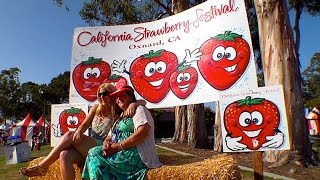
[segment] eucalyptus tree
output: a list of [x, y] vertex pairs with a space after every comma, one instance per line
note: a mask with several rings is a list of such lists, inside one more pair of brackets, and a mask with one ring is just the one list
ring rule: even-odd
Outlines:
[[15, 119], [20, 98], [20, 84], [19, 77], [20, 69], [16, 67], [15, 67], [4, 70], [2, 70], [0, 74], [0, 106], [1, 114], [4, 119]]
[[302, 75], [304, 82], [303, 86], [304, 96], [305, 103], [307, 108], [311, 108], [316, 106], [320, 106], [320, 83], [319, 85], [320, 79], [320, 52], [316, 53], [315, 52], [310, 61], [310, 65], [303, 71]]
[[296, 52], [299, 53], [300, 43], [301, 34], [300, 33], [300, 21], [302, 13], [305, 12], [311, 15], [312, 16], [319, 16], [320, 14], [320, 1], [318, 0], [288, 0], [288, 2], [289, 8], [294, 10], [295, 11], [295, 15], [293, 29], [295, 33], [295, 42]]
[[[264, 71], [265, 86], [282, 84], [284, 88], [284, 96], [286, 104], [288, 126], [289, 130], [288, 136], [290, 136], [292, 140], [292, 149], [296, 151], [297, 154], [307, 159], [311, 156], [311, 148], [307, 134], [306, 122], [303, 116], [303, 104], [301, 86], [301, 76], [298, 57], [296, 51], [293, 35], [290, 23], [288, 10], [286, 1], [262, 0], [255, 0], [255, 4], [258, 20], [261, 52]], [[268, 162], [278, 162], [273, 165], [281, 165], [290, 161], [290, 151], [267, 151], [265, 158]]]

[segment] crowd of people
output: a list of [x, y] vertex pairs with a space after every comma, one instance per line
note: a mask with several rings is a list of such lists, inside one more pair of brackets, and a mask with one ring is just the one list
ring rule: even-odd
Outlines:
[[[75, 179], [75, 172], [72, 164], [77, 164], [84, 167], [82, 175], [82, 179], [144, 179], [148, 169], [160, 167], [162, 165], [156, 153], [154, 133], [154, 121], [149, 111], [145, 106], [147, 101], [141, 100], [137, 100], [134, 94], [134, 89], [129, 86], [123, 86], [117, 90], [112, 84], [104, 83], [98, 88], [97, 93], [98, 104], [92, 106], [84, 121], [76, 131], [70, 131], [64, 134], [61, 140], [41, 162], [32, 167], [25, 167], [20, 169], [21, 173], [29, 177], [37, 176], [46, 174], [48, 167], [58, 159], [60, 160], [60, 171], [63, 179]], [[82, 134], [91, 126], [93, 135], [89, 136]]]

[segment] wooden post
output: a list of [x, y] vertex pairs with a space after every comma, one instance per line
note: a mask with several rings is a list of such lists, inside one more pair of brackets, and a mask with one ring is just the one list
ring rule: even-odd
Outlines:
[[254, 180], [263, 180], [263, 170], [262, 153], [264, 153], [260, 151], [257, 151], [253, 152], [253, 164], [254, 176]]

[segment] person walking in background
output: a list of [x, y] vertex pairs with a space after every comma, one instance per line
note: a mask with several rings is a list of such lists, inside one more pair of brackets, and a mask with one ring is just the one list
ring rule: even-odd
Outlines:
[[[52, 150], [47, 157], [40, 162], [40, 163], [33, 167], [27, 168], [21, 168], [20, 171], [22, 174], [31, 177], [35, 176], [44, 175], [47, 171], [49, 166], [53, 163], [58, 159], [60, 160], [60, 170], [62, 179], [75, 179], [75, 172], [72, 164], [82, 164], [85, 160], [87, 153], [89, 149], [98, 145], [102, 145], [103, 141], [108, 134], [110, 129], [113, 124], [115, 119], [120, 116], [119, 108], [114, 101], [110, 98], [110, 94], [115, 91], [115, 87], [109, 83], [104, 83], [99, 86], [97, 93], [98, 104], [96, 104], [91, 107], [89, 112], [82, 124], [78, 128], [76, 131], [69, 131], [63, 135], [60, 141]], [[128, 116], [132, 116], [134, 114], [136, 106], [140, 104], [145, 105], [147, 101], [140, 100], [135, 103], [130, 104], [130, 108], [126, 112]], [[83, 134], [91, 125], [92, 129], [92, 136], [87, 136]]]
[[37, 150], [40, 151], [41, 149], [42, 142], [43, 136], [41, 130], [37, 136]]
[[[89, 150], [82, 175], [83, 180], [84, 179], [96, 180], [123, 179], [141, 180], [145, 178], [148, 169], [160, 167], [162, 165], [156, 153], [154, 133], [154, 121], [148, 109], [144, 106], [138, 106], [133, 117], [129, 117], [122, 114], [113, 126], [110, 132], [111, 134], [107, 137], [103, 143], [103, 146], [98, 146]], [[126, 111], [130, 104], [136, 101], [133, 89], [129, 86], [125, 86], [112, 93], [111, 95], [115, 100], [119, 107], [124, 111]]]
[[33, 133], [31, 143], [31, 151], [33, 151], [36, 145], [37, 141], [37, 137], [36, 133]]

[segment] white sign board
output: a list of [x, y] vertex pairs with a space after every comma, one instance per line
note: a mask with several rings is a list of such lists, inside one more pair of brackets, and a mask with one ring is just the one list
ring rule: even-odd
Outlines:
[[[69, 131], [75, 131], [80, 125], [84, 120], [86, 116], [88, 113], [88, 104], [86, 103], [80, 103], [76, 104], [52, 104], [51, 107], [51, 146], [53, 147], [57, 145], [63, 135], [64, 134]], [[88, 129], [84, 134], [88, 135]]]
[[70, 103], [79, 103], [86, 102], [93, 105], [97, 100], [96, 91], [103, 82], [124, 82], [134, 87], [138, 99], [146, 99], [148, 108], [156, 108], [210, 102], [219, 100], [219, 91], [227, 92], [243, 88], [257, 88], [257, 82], [255, 64], [249, 28], [244, 1], [240, 0], [209, 0], [199, 5], [173, 16], [152, 22], [139, 24], [115, 26], [85, 27], [76, 28], [74, 33], [71, 66], [70, 97]]
[[223, 151], [228, 152], [263, 151], [270, 150], [286, 150], [290, 149], [290, 141], [289, 137], [286, 112], [284, 100], [283, 89], [281, 85], [264, 87], [250, 90], [239, 90], [231, 92], [222, 92], [220, 95], [220, 109], [223, 146]]

